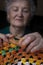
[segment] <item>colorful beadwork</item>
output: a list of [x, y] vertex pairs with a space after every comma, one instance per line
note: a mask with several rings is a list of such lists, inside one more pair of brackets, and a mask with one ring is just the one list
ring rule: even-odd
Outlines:
[[17, 42], [13, 39], [10, 39], [10, 43], [9, 44], [4, 42], [3, 46], [0, 50], [0, 65], [13, 65], [18, 63], [18, 65], [23, 65], [21, 64], [26, 65], [43, 65], [43, 52], [38, 53], [40, 52], [36, 53], [27, 53], [21, 48], [15, 44], [13, 44], [19, 42], [17, 40]]

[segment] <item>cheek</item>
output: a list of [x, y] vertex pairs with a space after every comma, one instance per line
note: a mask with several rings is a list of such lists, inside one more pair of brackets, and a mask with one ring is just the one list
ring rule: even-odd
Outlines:
[[13, 16], [14, 18], [14, 14], [11, 13], [9, 16], [12, 20]]
[[11, 11], [9, 11], [9, 18], [11, 18], [12, 19], [15, 15], [15, 13]]

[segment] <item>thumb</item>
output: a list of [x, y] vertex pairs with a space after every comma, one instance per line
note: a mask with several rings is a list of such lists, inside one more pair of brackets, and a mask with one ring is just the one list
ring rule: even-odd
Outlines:
[[14, 35], [12, 34], [6, 34], [6, 36], [9, 40], [9, 38], [14, 38]]

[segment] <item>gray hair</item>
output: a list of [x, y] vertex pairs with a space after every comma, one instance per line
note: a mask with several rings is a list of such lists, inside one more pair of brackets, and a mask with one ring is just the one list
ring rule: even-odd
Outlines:
[[[33, 0], [25, 0], [28, 1], [30, 3], [31, 7], [30, 11], [31, 9], [31, 16], [33, 16], [35, 12], [35, 10], [36, 8]], [[15, 0], [5, 0], [5, 4], [6, 4], [5, 10], [8, 11], [8, 8], [11, 3], [17, 1]]]

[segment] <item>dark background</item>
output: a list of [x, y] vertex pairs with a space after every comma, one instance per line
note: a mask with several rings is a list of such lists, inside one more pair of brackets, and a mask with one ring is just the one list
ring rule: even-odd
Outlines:
[[[43, 0], [34, 0], [36, 7], [36, 12], [30, 23], [30, 29], [34, 32], [39, 32], [42, 36], [43, 34]], [[6, 16], [6, 12], [4, 11], [4, 7], [5, 5], [4, 0], [0, 0], [0, 29], [1, 29], [9, 25], [6, 18], [8, 18]]]

